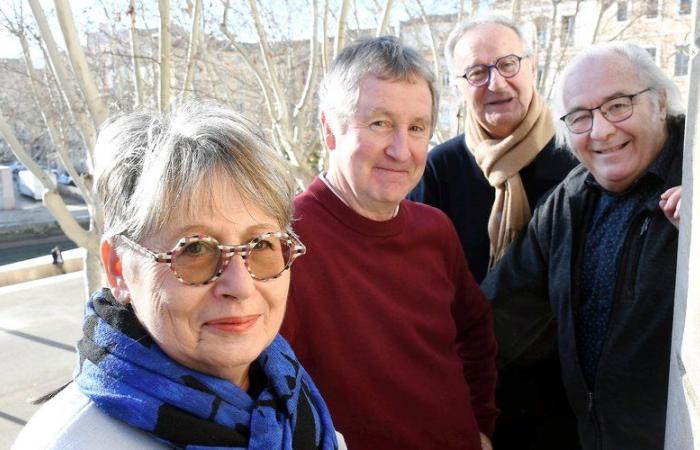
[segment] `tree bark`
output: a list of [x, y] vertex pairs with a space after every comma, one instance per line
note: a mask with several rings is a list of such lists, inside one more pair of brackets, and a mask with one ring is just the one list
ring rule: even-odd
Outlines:
[[39, 29], [42, 38], [49, 56], [49, 62], [53, 72], [67, 108], [74, 114], [80, 131], [84, 140], [87, 151], [89, 168], [92, 168], [92, 149], [94, 148], [96, 137], [96, 129], [87, 116], [82, 108], [78, 107], [82, 103], [71, 87], [68, 75], [45, 16], [38, 0], [28, 0]]
[[31, 173], [39, 179], [44, 189], [42, 197], [43, 203], [55, 219], [65, 235], [79, 246], [85, 248], [87, 255], [85, 265], [86, 286], [88, 293], [97, 290], [102, 284], [101, 265], [99, 261], [98, 242], [99, 237], [94, 230], [84, 230], [70, 213], [57, 191], [57, 186], [53, 181], [26, 152], [16, 137], [14, 132], [8, 125], [0, 110], [0, 132], [8, 143], [13, 153], [22, 164], [24, 164]]
[[349, 4], [348, 0], [342, 0], [338, 17], [336, 29], [335, 43], [334, 44], [333, 58], [335, 58], [344, 46], [344, 40], [346, 27], [347, 15]]
[[159, 88], [159, 107], [162, 112], [170, 106], [171, 100], [171, 89], [170, 85], [171, 73], [171, 64], [172, 50], [171, 39], [170, 16], [170, 0], [158, 0], [160, 16], [159, 49], [159, 63], [160, 67]]
[[195, 0], [194, 11], [192, 15], [192, 21], [191, 30], [186, 62], [186, 72], [181, 91], [182, 98], [186, 98], [186, 93], [192, 90], [192, 85], [197, 49], [197, 44], [199, 39], [201, 15], [202, 4], [202, 0]]
[[558, 10], [559, 0], [552, 0], [552, 14], [550, 24], [549, 40], [547, 46], [542, 77], [538, 81], [538, 90], [542, 93], [544, 93], [544, 87], [547, 86], [551, 66], [554, 43], [556, 38], [556, 34], [555, 32], [557, 24]]
[[377, 28], [376, 35], [378, 37], [383, 35], [387, 33], [387, 28], [391, 10], [393, 2], [393, 0], [386, 0], [386, 2], [383, 9], [381, 18], [379, 24]]
[[140, 70], [140, 63], [138, 39], [138, 32], [136, 26], [136, 13], [135, 2], [134, 0], [130, 0], [129, 8], [127, 13], [130, 17], [130, 30], [131, 52], [132, 68], [133, 74], [134, 86], [136, 93], [136, 99], [135, 104], [137, 107], [144, 104], [144, 93], [143, 82]]
[[99, 129], [100, 125], [107, 119], [108, 115], [107, 109], [103, 103], [89, 68], [79, 40], [73, 17], [68, 0], [55, 0], [56, 11], [72, 67], [77, 80], [84, 97], [94, 125], [95, 129]]

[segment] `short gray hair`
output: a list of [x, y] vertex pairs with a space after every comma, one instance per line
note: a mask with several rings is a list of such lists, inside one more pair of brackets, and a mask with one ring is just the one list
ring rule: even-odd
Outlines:
[[[475, 18], [462, 21], [458, 23], [448, 36], [445, 46], [444, 51], [445, 58], [451, 75], [454, 76], [461, 75], [457, 72], [465, 68], [457, 68], [453, 66], [454, 52], [458, 41], [468, 32], [480, 26], [493, 24], [500, 25], [511, 29], [518, 37], [525, 52], [530, 55], [532, 54], [532, 49], [523, 32], [514, 21], [507, 17], [499, 14], [489, 13]], [[505, 56], [503, 55], [493, 55], [496, 56]]]
[[372, 76], [383, 80], [412, 82], [422, 79], [427, 82], [432, 97], [431, 132], [434, 130], [438, 115], [439, 93], [435, 84], [436, 78], [429, 63], [415, 50], [403, 45], [395, 36], [383, 36], [374, 38], [361, 38], [346, 46], [336, 57], [321, 83], [319, 90], [319, 111], [328, 114], [332, 114], [338, 120], [341, 127], [346, 127], [349, 119], [356, 111], [361, 83], [366, 76]]
[[685, 115], [685, 108], [680, 91], [671, 78], [661, 70], [646, 50], [635, 44], [627, 42], [607, 42], [593, 45], [575, 56], [566, 66], [555, 85], [553, 96], [553, 115], [557, 136], [557, 142], [560, 146], [565, 144], [571, 148], [568, 132], [565, 125], [559, 118], [567, 113], [564, 103], [564, 87], [569, 77], [578, 70], [586, 70], [582, 66], [589, 63], [589, 59], [594, 59], [615, 56], [624, 58], [636, 72], [641, 82], [649, 87], [656, 95], [656, 100], [660, 100], [659, 94], [664, 91], [666, 95], [667, 116], [672, 117]]
[[275, 219], [283, 230], [289, 225], [291, 220], [294, 183], [288, 166], [267, 143], [254, 124], [236, 112], [210, 102], [192, 102], [175, 107], [170, 114], [144, 110], [133, 112], [113, 119], [101, 129], [95, 148], [95, 169], [96, 189], [104, 210], [105, 237], [125, 234], [138, 241], [158, 233], [172, 218], [191, 217], [213, 206], [213, 194], [232, 185], [244, 201], [254, 205]]

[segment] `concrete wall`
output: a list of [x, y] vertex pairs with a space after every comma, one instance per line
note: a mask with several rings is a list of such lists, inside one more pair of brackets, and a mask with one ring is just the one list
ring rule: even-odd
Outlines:
[[11, 169], [9, 167], [0, 165], [0, 210], [13, 209], [15, 206], [15, 198], [13, 182]]
[[85, 254], [85, 250], [81, 248], [61, 252], [65, 263], [58, 265], [53, 263], [53, 258], [49, 255], [43, 256], [11, 264], [0, 266], [0, 287], [72, 272], [83, 270]]
[[691, 67], [690, 88], [684, 147], [683, 190], [674, 311], [673, 337], [670, 359], [669, 384], [665, 446], [667, 450], [700, 449], [700, 276], [700, 195], [694, 182], [695, 175], [700, 181], [700, 159], [694, 158], [693, 149], [700, 145], [700, 96], [698, 90], [700, 86], [700, 58], [697, 54], [697, 48], [700, 41], [700, 12], [696, 1], [694, 1], [696, 54], [693, 58]]

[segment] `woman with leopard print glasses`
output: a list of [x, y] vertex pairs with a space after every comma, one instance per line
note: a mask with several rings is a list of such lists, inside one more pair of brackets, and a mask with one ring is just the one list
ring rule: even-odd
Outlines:
[[134, 449], [170, 448], [331, 449], [339, 448], [330, 415], [316, 387], [278, 331], [284, 316], [292, 262], [306, 250], [290, 228], [294, 184], [287, 167], [256, 131], [253, 124], [228, 109], [209, 103], [193, 103], [177, 107], [169, 116], [141, 111], [117, 118], [102, 129], [95, 149], [97, 191], [103, 207], [105, 231], [100, 249], [108, 287], [93, 294], [87, 304], [74, 381], [41, 408], [20, 435], [13, 448], [103, 448], [111, 446]]

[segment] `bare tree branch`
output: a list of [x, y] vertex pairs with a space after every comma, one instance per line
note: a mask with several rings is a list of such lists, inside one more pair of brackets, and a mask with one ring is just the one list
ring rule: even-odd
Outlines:
[[376, 36], [378, 37], [383, 35], [386, 33], [389, 19], [392, 6], [394, 0], [386, 0], [382, 13], [380, 21], [376, 31]]
[[185, 66], [186, 68], [186, 72], [181, 91], [181, 95], [184, 99], [185, 92], [192, 89], [192, 84], [195, 62], [195, 56], [197, 47], [197, 43], [199, 39], [202, 4], [202, 0], [196, 0], [194, 6], [194, 11], [192, 15], [192, 23], [189, 44]]
[[159, 51], [160, 74], [159, 83], [159, 106], [161, 110], [165, 110], [170, 104], [171, 89], [170, 87], [172, 56], [171, 31], [170, 26], [170, 0], [158, 0], [160, 16]]
[[56, 11], [70, 60], [76, 77], [96, 129], [107, 119], [108, 113], [106, 108], [102, 101], [86, 61], [79, 39], [68, 0], [55, 0]]
[[134, 82], [134, 86], [136, 91], [136, 106], [144, 105], [144, 92], [143, 83], [140, 71], [140, 59], [136, 56], [139, 52], [138, 39], [138, 33], [136, 27], [136, 9], [134, 0], [130, 0], [129, 6], [127, 13], [130, 19], [130, 30], [131, 52], [132, 70]]
[[94, 125], [88, 118], [83, 109], [76, 106], [82, 104], [70, 85], [68, 74], [64, 66], [54, 39], [43, 11], [37, 0], [28, 0], [49, 56], [48, 60], [56, 78], [57, 84], [62, 92], [66, 107], [74, 113], [80, 130], [85, 142], [88, 153], [90, 167], [92, 167], [91, 149], [95, 147], [96, 133]]
[[317, 0], [312, 0], [312, 9], [313, 15], [312, 30], [312, 35], [310, 39], [309, 50], [309, 60], [305, 85], [299, 100], [296, 105], [293, 114], [293, 118], [297, 118], [309, 103], [308, 99], [310, 96], [311, 86], [315, 73], [317, 64], [316, 59], [317, 26], [318, 9], [317, 4]]
[[346, 22], [349, 5], [349, 0], [342, 0], [341, 2], [339, 16], [338, 14], [337, 22], [333, 56], [335, 58], [343, 47], [346, 27]]

